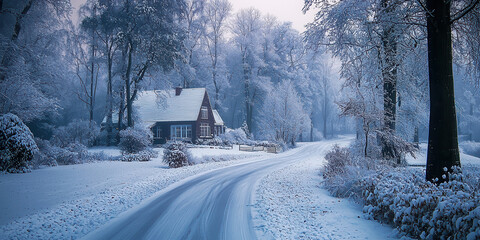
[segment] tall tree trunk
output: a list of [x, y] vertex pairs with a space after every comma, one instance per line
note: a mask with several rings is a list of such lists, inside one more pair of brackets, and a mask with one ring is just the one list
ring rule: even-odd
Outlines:
[[246, 61], [246, 57], [244, 52], [242, 59], [243, 70], [244, 80], [244, 86], [245, 104], [246, 118], [247, 128], [249, 132], [251, 132], [252, 122], [252, 105], [250, 97], [250, 86], [249, 71], [249, 67], [247, 62]]
[[324, 76], [323, 82], [324, 80], [324, 98], [323, 115], [323, 135], [326, 140], [327, 136], [327, 120], [328, 114], [327, 110], [328, 102], [327, 91], [327, 87], [326, 85], [327, 81], [325, 77]]
[[[471, 117], [472, 118], [473, 118], [473, 114], [474, 104], [472, 103], [470, 103], [470, 109], [469, 113]], [[473, 132], [470, 128], [469, 133], [469, 141], [473, 141], [473, 133], [471, 132]], [[472, 125], [471, 127], [473, 127]]]
[[310, 142], [313, 142], [314, 141], [313, 132], [314, 128], [313, 119], [313, 109], [312, 112], [310, 114], [310, 121], [311, 119], [310, 124]]
[[[393, 159], [397, 157], [392, 142], [388, 140], [390, 135], [391, 136], [395, 134], [396, 109], [397, 87], [397, 68], [398, 66], [396, 58], [397, 54], [397, 37], [395, 34], [394, 24], [385, 22], [382, 26], [382, 33], [381, 38], [384, 55], [382, 61], [383, 92], [384, 110], [384, 123], [383, 130], [385, 135], [381, 137], [382, 153], [383, 157], [387, 159]], [[391, 13], [395, 11], [395, 3], [390, 3], [391, 0], [382, 0], [381, 4], [384, 11], [388, 18]]]
[[95, 55], [95, 40], [94, 36], [95, 32], [93, 31], [92, 30], [92, 35], [91, 54], [91, 58], [90, 85], [89, 105], [89, 120], [91, 124], [93, 121], [94, 100], [94, 94], [95, 96], [94, 87], [94, 78], [95, 72], [94, 74], [95, 67], [94, 63]]
[[414, 131], [414, 135], [413, 139], [414, 145], [418, 147], [419, 145], [419, 127], [417, 126], [415, 126]]
[[217, 81], [217, 72], [218, 52], [218, 39], [217, 34], [215, 34], [214, 39], [214, 53], [212, 65], [212, 77], [215, 89], [215, 94], [214, 105], [215, 109], [219, 110], [219, 103], [218, 105], [219, 99], [219, 87]]
[[132, 57], [133, 47], [131, 41], [127, 44], [127, 52], [128, 56], [126, 70], [124, 77], [125, 85], [125, 96], [127, 108], [127, 126], [129, 127], [133, 127], [132, 110], [132, 106], [133, 100], [131, 97], [131, 75], [132, 61]]
[[426, 173], [426, 178], [429, 182], [437, 178], [439, 182], [447, 181], [441, 177], [445, 174], [444, 168], [450, 171], [453, 166], [460, 166], [460, 162], [458, 146], [457, 125], [454, 92], [454, 86], [452, 66], [452, 47], [450, 17], [450, 9], [451, 3], [447, 0], [427, 0], [426, 4], [427, 10], [428, 56], [429, 73], [430, 95], [430, 113], [429, 134]]
[[120, 131], [123, 130], [123, 120], [125, 105], [125, 90], [122, 86], [122, 88], [120, 91], [120, 102], [118, 112], [118, 122], [117, 129], [118, 127], [117, 138], [117, 142], [121, 141], [120, 140]]
[[113, 42], [109, 44], [107, 40], [107, 72], [108, 76], [107, 83], [107, 117], [106, 121], [107, 141], [107, 146], [110, 146], [112, 144], [113, 122], [113, 82], [112, 84], [113, 78], [112, 73], [113, 57], [112, 52]]

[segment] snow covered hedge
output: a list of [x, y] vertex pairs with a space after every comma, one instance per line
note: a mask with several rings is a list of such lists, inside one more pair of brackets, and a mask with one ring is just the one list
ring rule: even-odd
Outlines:
[[30, 172], [29, 162], [33, 159], [35, 153], [38, 149], [33, 136], [30, 130], [22, 121], [22, 120], [15, 115], [8, 113], [0, 116], [0, 171], [4, 171], [13, 173]]
[[87, 151], [87, 147], [82, 144], [78, 143], [72, 143], [64, 147], [60, 147], [52, 145], [49, 141], [36, 138], [35, 140], [39, 149], [34, 158], [32, 162], [33, 167], [37, 168], [55, 166], [60, 165], [64, 165], [81, 164], [90, 162], [99, 161], [116, 160], [113, 158], [103, 153], [90, 153]]
[[199, 145], [216, 146], [231, 146], [231, 143], [227, 141], [225, 141], [221, 138], [217, 136], [211, 139], [200, 139], [200, 138], [196, 140], [195, 144]]
[[[450, 181], [437, 185], [425, 181], [423, 171], [412, 169], [399, 168], [380, 172], [360, 180], [360, 184], [363, 189], [363, 195], [365, 203], [364, 212], [374, 218], [391, 224], [405, 234], [422, 239], [480, 239], [480, 197], [478, 175], [478, 170], [470, 176], [459, 173], [449, 175]], [[474, 180], [469, 182], [465, 178], [472, 180], [472, 176]]]
[[350, 197], [364, 204], [364, 212], [370, 217], [389, 224], [397, 228], [399, 232], [412, 237], [422, 239], [474, 239], [480, 239], [480, 170], [472, 167], [463, 167], [463, 173], [457, 173], [446, 176], [451, 181], [437, 185], [431, 183], [425, 180], [424, 170], [399, 167], [395, 168], [382, 161], [355, 157], [348, 153], [348, 149], [343, 149], [336, 147], [326, 156], [327, 164], [323, 173], [325, 188], [335, 196]]
[[151, 145], [152, 141], [152, 136], [151, 132], [143, 129], [139, 129], [127, 128], [127, 129], [120, 131], [120, 138], [119, 147], [123, 155], [131, 154], [135, 154], [140, 152], [146, 149]]
[[100, 131], [99, 127], [92, 123], [88, 121], [80, 120], [75, 120], [66, 126], [55, 129], [52, 136], [51, 143], [56, 146], [64, 148], [73, 143], [79, 143], [86, 146], [90, 147], [94, 145], [100, 135]]
[[172, 142], [168, 142], [165, 146], [163, 158], [163, 162], [167, 163], [171, 168], [176, 168], [185, 166], [190, 165], [193, 163], [193, 157], [188, 149], [185, 144], [186, 143], [173, 141]]
[[150, 161], [151, 158], [155, 158], [158, 157], [158, 152], [155, 151], [151, 149], [146, 149], [148, 150], [144, 150], [137, 153], [128, 154], [122, 155], [121, 160], [130, 162], [133, 161]]

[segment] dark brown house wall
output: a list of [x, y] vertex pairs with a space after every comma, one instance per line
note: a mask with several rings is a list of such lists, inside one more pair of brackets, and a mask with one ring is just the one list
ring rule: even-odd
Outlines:
[[208, 109], [208, 119], [202, 119], [201, 116], [201, 112], [199, 109], [199, 114], [197, 118], [195, 130], [195, 134], [197, 139], [200, 138], [200, 127], [201, 123], [208, 123], [210, 126], [211, 133], [213, 136], [214, 130], [214, 118], [212, 108], [209, 99], [208, 93], [205, 91], [204, 97], [202, 102], [202, 106], [206, 106]]

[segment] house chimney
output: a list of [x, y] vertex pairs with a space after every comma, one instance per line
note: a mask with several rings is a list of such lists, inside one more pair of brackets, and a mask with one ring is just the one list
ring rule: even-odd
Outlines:
[[180, 95], [182, 91], [182, 87], [178, 86], [180, 87], [176, 87], [175, 90], [175, 95], [178, 96]]

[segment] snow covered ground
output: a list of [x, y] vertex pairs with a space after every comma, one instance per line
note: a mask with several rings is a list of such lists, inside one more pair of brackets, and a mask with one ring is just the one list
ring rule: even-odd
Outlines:
[[324, 155], [336, 142], [341, 146], [347, 146], [351, 139], [345, 138], [341, 140], [328, 141], [319, 146], [318, 152], [323, 154], [314, 155], [300, 160], [291, 165], [268, 174], [258, 185], [253, 213], [255, 226], [259, 239], [390, 239], [397, 238], [391, 227], [383, 225], [378, 222], [364, 219], [361, 207], [348, 200], [332, 197], [327, 191], [320, 188], [319, 184], [322, 180], [319, 174], [321, 168], [325, 162]]
[[[33, 171], [27, 174], [14, 174], [0, 175], [0, 239], [56, 239], [77, 238], [82, 236], [128, 209], [136, 205], [156, 192], [182, 179], [210, 170], [253, 160], [251, 158], [238, 161], [213, 162], [176, 169], [169, 169], [162, 161], [162, 149], [155, 149], [160, 152], [159, 157], [147, 162], [131, 162], [109, 161], [85, 164], [53, 167]], [[250, 153], [228, 150], [204, 148], [206, 149], [192, 149], [193, 156], [216, 156], [228, 154], [237, 158], [255, 157], [272, 154], [262, 153]], [[115, 148], [93, 148], [91, 152], [101, 152], [113, 156], [120, 155], [120, 151]]]
[[[240, 158], [250, 156], [242, 160], [213, 162], [176, 169], [169, 169], [161, 161], [161, 156], [149, 162], [103, 162], [41, 169], [28, 174], [0, 175], [1, 213], [0, 239], [73, 239], [88, 235], [86, 239], [124, 238], [129, 236], [133, 239], [145, 238], [155, 239], [160, 236], [170, 239], [198, 237], [208, 239], [250, 239], [256, 237], [260, 239], [386, 239], [395, 238], [392, 229], [377, 222], [364, 219], [360, 207], [348, 201], [330, 197], [328, 193], [320, 188], [319, 170], [324, 163], [324, 155], [335, 144], [346, 145], [352, 140], [351, 136], [338, 139], [312, 143], [303, 143], [297, 148], [280, 154], [250, 153], [228, 150], [204, 148], [191, 150], [196, 157], [234, 155]], [[114, 149], [92, 149], [112, 155], [120, 153]]]
[[[425, 166], [426, 164], [427, 152], [427, 147], [428, 147], [427, 143], [421, 143], [419, 144], [420, 148], [420, 151], [416, 153], [415, 152], [416, 158], [411, 157], [413, 156], [407, 155], [406, 159], [409, 164], [419, 166]], [[464, 165], [473, 165], [480, 166], [480, 158], [466, 154], [461, 151], [460, 154], [461, 164]]]

